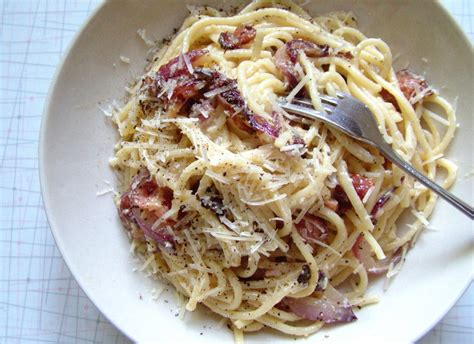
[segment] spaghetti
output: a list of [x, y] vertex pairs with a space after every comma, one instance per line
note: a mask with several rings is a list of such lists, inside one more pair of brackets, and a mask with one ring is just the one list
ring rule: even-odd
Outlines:
[[[144, 260], [143, 270], [166, 277], [187, 300], [186, 309], [192, 312], [200, 303], [229, 320], [239, 339], [245, 331], [256, 331], [266, 326], [291, 335], [306, 336], [319, 330], [324, 324], [348, 322], [357, 319], [352, 308], [376, 302], [373, 297], [366, 295], [370, 275], [384, 274], [391, 277], [399, 271], [407, 250], [416, 240], [434, 207], [436, 196], [386, 160], [373, 148], [319, 122], [301, 122], [277, 106], [276, 97], [307, 97], [316, 109], [323, 109], [319, 94], [335, 95], [337, 91], [349, 93], [367, 105], [375, 115], [384, 138], [408, 162], [434, 180], [444, 170], [443, 187], [449, 187], [455, 180], [456, 166], [442, 156], [455, 132], [455, 115], [450, 104], [429, 87], [423, 78], [405, 70], [394, 73], [390, 48], [382, 39], [368, 38], [356, 28], [356, 21], [351, 13], [336, 13], [314, 18], [292, 2], [259, 0], [251, 3], [233, 16], [227, 16], [209, 7], [194, 9], [170, 44], [157, 52], [145, 76], [133, 87], [128, 103], [113, 115], [121, 137], [111, 164], [119, 173], [124, 190], [116, 200], [121, 219], [131, 238], [133, 251]], [[411, 214], [411, 223], [404, 225], [396, 222], [404, 214]]]

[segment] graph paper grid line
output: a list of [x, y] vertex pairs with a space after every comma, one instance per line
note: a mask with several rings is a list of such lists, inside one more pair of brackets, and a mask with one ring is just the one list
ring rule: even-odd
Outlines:
[[[42, 0], [38, 1], [18, 0], [0, 0], [0, 265], [0, 344], [13, 343], [129, 343], [128, 339], [119, 332], [99, 311], [86, 296], [68, 270], [57, 248], [50, 232], [41, 197], [38, 173], [38, 140], [42, 111], [52, 77], [63, 53], [78, 29], [98, 4], [99, 0]], [[466, 293], [436, 327], [420, 340], [420, 344], [474, 343], [474, 288], [472, 284]], [[474, 18], [473, 2], [469, 0], [444, 0], [444, 4], [470, 38], [474, 42], [473, 22]]]

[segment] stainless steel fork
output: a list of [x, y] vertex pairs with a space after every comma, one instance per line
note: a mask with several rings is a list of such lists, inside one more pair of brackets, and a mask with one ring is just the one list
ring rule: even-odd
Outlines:
[[325, 112], [315, 110], [309, 100], [299, 99], [293, 99], [291, 103], [283, 99], [279, 99], [279, 105], [288, 112], [313, 120], [319, 120], [324, 122], [331, 126], [340, 130], [353, 138], [364, 142], [376, 148], [389, 160], [421, 183], [435, 192], [447, 201], [472, 219], [474, 218], [474, 209], [466, 203], [434, 182], [418, 171], [406, 161], [400, 157], [384, 139], [378, 128], [378, 125], [371, 111], [361, 102], [350, 95], [338, 92], [336, 97], [331, 97], [324, 95], [320, 96]]

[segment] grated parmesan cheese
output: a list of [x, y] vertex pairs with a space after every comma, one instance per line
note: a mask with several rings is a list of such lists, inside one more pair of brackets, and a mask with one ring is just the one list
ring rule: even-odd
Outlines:
[[161, 122], [164, 123], [188, 123], [197, 122], [200, 120], [196, 118], [184, 118], [180, 117], [178, 118], [167, 118], [161, 119]]
[[233, 222], [231, 222], [228, 218], [224, 216], [220, 216], [219, 218], [222, 223], [223, 224], [238, 234], [239, 234], [240, 230], [238, 226]]
[[237, 241], [250, 241], [248, 242], [255, 241], [261, 241], [261, 238], [254, 236], [250, 237], [242, 236], [238, 236], [222, 232], [217, 232], [213, 229], [203, 230], [204, 233], [208, 233], [218, 239], [224, 240]]
[[228, 91], [234, 87], [231, 85], [226, 85], [228, 86], [223, 86], [207, 92], [205, 94], [204, 92], [204, 97], [209, 98], [210, 98], [225, 92]]
[[290, 144], [292, 145], [287, 145], [280, 148], [280, 151], [283, 152], [293, 151], [298, 150], [302, 148], [304, 148], [304, 144]]
[[253, 201], [242, 199], [242, 203], [243, 202], [249, 205], [256, 206], [261, 206], [267, 204], [272, 203], [279, 200], [283, 199], [288, 196], [285, 194], [281, 194], [272, 198], [264, 200], [258, 201]]
[[146, 34], [146, 30], [144, 29], [138, 29], [136, 32], [141, 39], [143, 40], [146, 45], [150, 47], [155, 45], [153, 41], [147, 38]]
[[436, 232], [441, 230], [439, 228], [428, 225], [426, 225], [425, 228], [430, 231], [434, 231]]
[[184, 62], [189, 73], [192, 74], [194, 73], [194, 70], [192, 64], [189, 59], [189, 56], [186, 54], [182, 54], [183, 56]]
[[[410, 99], [409, 101], [411, 104], [415, 104], [421, 100], [431, 92], [435, 92], [434, 91], [431, 87], [427, 87], [427, 88], [421, 91], [422, 90], [415, 90], [415, 96]], [[419, 88], [419, 87], [415, 82], [415, 88]]]
[[157, 301], [165, 289], [165, 286], [163, 285], [158, 288], [152, 288], [150, 291], [152, 301], [153, 300]]
[[286, 98], [286, 99], [290, 104], [294, 98], [301, 90], [306, 84], [310, 79], [310, 77], [311, 76], [307, 75], [303, 77], [299, 82], [288, 95]]
[[111, 187], [109, 188], [108, 188], [101, 190], [96, 193], [97, 196], [103, 196], [110, 193], [112, 193], [116, 190], [115, 189]]
[[[289, 294], [298, 293], [308, 287], [296, 282], [300, 270], [291, 265], [267, 271], [266, 277], [276, 277], [263, 288], [273, 288], [268, 295], [260, 294], [244, 286], [241, 295], [235, 293], [240, 275], [233, 278], [226, 269], [239, 266], [242, 256], [255, 255], [257, 268], [265, 268], [265, 257], [282, 253], [292, 257], [294, 253], [285, 239], [295, 231], [294, 224], [299, 222], [309, 213], [317, 214], [337, 228], [349, 224], [349, 237], [327, 243], [311, 239], [311, 245], [302, 244], [298, 249], [309, 263], [313, 259], [325, 269], [326, 276], [319, 283], [329, 286], [329, 275], [348, 269], [355, 273], [365, 272], [362, 264], [338, 260], [344, 255], [352, 256], [348, 241], [355, 241], [361, 232], [377, 259], [385, 259], [384, 249], [388, 252], [399, 243], [392, 215], [394, 210], [416, 204], [416, 188], [401, 189], [400, 195], [392, 198], [380, 223], [389, 227], [376, 239], [371, 233], [374, 227], [366, 205], [376, 196], [375, 185], [369, 188], [362, 200], [357, 196], [348, 173], [369, 168], [367, 176], [375, 174], [385, 189], [393, 184], [391, 170], [374, 173], [369, 170], [382, 170], [380, 157], [351, 140], [343, 140], [324, 125], [289, 114], [278, 105], [276, 96], [283, 94], [286, 83], [271, 57], [274, 51], [262, 51], [275, 38], [265, 41], [262, 29], [275, 29], [275, 23], [256, 22], [257, 34], [250, 48], [235, 50], [232, 55], [222, 51], [217, 43], [219, 32], [235, 25], [227, 20], [219, 30], [203, 28], [209, 39], [203, 42], [210, 53], [202, 68], [213, 68], [237, 80], [247, 106], [264, 118], [275, 119], [268, 114], [276, 113], [281, 129], [276, 140], [264, 140], [260, 135], [247, 138], [225, 123], [231, 114], [222, 106], [208, 106], [211, 98], [230, 90], [231, 86], [220, 87], [207, 92], [192, 105], [192, 117], [215, 115], [206, 125], [197, 125], [198, 118], [181, 117], [183, 112], [175, 113], [164, 98], [172, 99], [179, 78], [172, 77], [161, 84], [158, 96], [151, 96], [140, 83], [129, 86], [130, 102], [119, 114], [114, 108], [105, 115], [114, 116], [123, 139], [116, 145], [115, 166], [121, 168], [125, 186], [132, 179], [132, 187], [137, 187], [138, 179], [133, 177], [141, 168], [147, 168], [156, 182], [170, 187], [174, 193], [171, 208], [158, 218], [147, 216], [146, 221], [154, 222], [152, 228], [172, 233], [176, 244], [174, 253], [159, 249], [159, 243], [132, 239], [131, 230], [127, 232], [132, 242], [130, 249], [142, 262], [140, 270], [150, 275], [160, 272], [163, 264], [163, 275], [178, 287], [179, 315], [183, 319], [186, 310], [194, 310], [199, 302], [214, 302], [223, 297], [233, 306], [225, 309], [224, 316], [253, 311], [268, 300], [277, 302]], [[300, 80], [285, 99], [289, 102], [294, 101], [300, 91], [310, 84], [312, 101], [320, 106], [319, 92], [334, 95], [345, 85], [338, 67], [324, 73], [320, 65], [300, 54], [295, 70]], [[147, 71], [154, 71], [172, 55], [179, 54], [169, 72], [176, 72], [178, 68], [193, 74], [194, 69], [186, 49], [200, 48], [201, 42], [191, 40], [185, 44], [177, 40], [170, 51], [157, 53]], [[418, 154], [416, 136], [412, 126], [408, 126], [405, 137], [401, 129], [392, 134], [394, 140], [400, 140], [399, 149], [419, 165], [434, 161], [443, 155], [432, 156], [427, 162], [424, 153]], [[342, 220], [329, 211], [334, 208], [324, 201], [336, 202], [333, 190], [340, 181], [354, 206]], [[360, 94], [361, 99], [376, 93], [383, 85], [352, 61], [336, 58], [337, 62], [354, 68], [356, 86], [367, 78], [370, 91]], [[205, 197], [211, 197], [211, 188], [216, 188], [228, 216], [206, 216], [201, 206]], [[236, 340], [243, 335], [238, 329], [253, 330], [266, 324], [273, 314], [269, 313], [251, 320], [233, 319], [229, 324], [236, 328]], [[359, 56], [362, 64], [364, 59], [390, 64], [378, 48], [370, 47]], [[334, 38], [331, 55], [355, 49], [352, 43], [341, 36]], [[424, 110], [420, 103], [416, 112], [448, 126], [453, 115], [446, 110], [446, 118]], [[355, 306], [376, 302], [374, 296], [350, 298]], [[191, 13], [202, 13], [204, 17], [215, 17], [214, 10], [188, 6]], [[184, 216], [173, 224], [175, 231], [162, 223], [176, 214], [181, 209]], [[294, 34], [293, 23], [288, 21], [289, 31], [285, 26], [283, 44]], [[154, 45], [143, 28], [136, 32], [148, 46]], [[387, 273], [387, 279], [397, 274], [401, 266], [392, 263]], [[411, 102], [421, 101], [428, 91], [417, 89]], [[347, 13], [345, 18], [338, 14], [332, 18], [341, 24], [352, 20]], [[401, 128], [404, 120], [401, 114], [393, 114], [393, 119]], [[420, 222], [416, 221], [412, 233], [420, 232]], [[130, 58], [120, 55], [120, 61], [130, 64]], [[341, 78], [332, 81], [326, 78], [331, 73]], [[436, 139], [427, 131], [425, 135], [430, 143]], [[290, 155], [308, 153], [304, 157], [292, 159]], [[282, 221], [286, 225], [279, 229], [275, 221]], [[416, 213], [420, 221], [426, 220], [422, 213]], [[319, 85], [311, 84], [323, 77]], [[146, 108], [141, 102], [152, 102]], [[375, 74], [382, 69], [374, 66]], [[236, 304], [241, 296], [243, 305]], [[245, 110], [239, 107], [235, 115]], [[339, 168], [339, 163], [351, 168]], [[229, 319], [222, 318], [221, 325]], [[367, 163], [359, 165], [358, 160]], [[309, 331], [300, 328], [295, 331]]]
[[427, 110], [426, 112], [425, 110], [425, 114], [432, 119], [446, 126], [449, 126], [450, 124], [450, 122], [444, 118], [439, 115]]
[[367, 191], [362, 200], [362, 203], [365, 204], [366, 204], [371, 195], [375, 189], [375, 186], [371, 186]]
[[178, 209], [177, 209], [173, 207], [167, 211], [153, 223], [152, 228], [151, 226], [152, 230], [153, 230], [157, 229], [161, 224], [169, 218], [178, 213]]
[[97, 106], [99, 110], [101, 110], [106, 117], [113, 117], [113, 115], [119, 111], [120, 105], [116, 102], [118, 101], [113, 100], [112, 102], [107, 105], [107, 108], [103, 108], [99, 103]]
[[249, 251], [250, 256], [252, 254], [253, 254], [258, 251], [265, 242], [263, 241], [265, 240], [262, 240], [256, 243], [257, 244], [252, 245]]
[[146, 259], [142, 265], [142, 266], [137, 270], [141, 272], [148, 268], [148, 267], [152, 262], [153, 260], [154, 262], [154, 258], [155, 258], [153, 254], [151, 255]]
[[[130, 254], [134, 254], [135, 252], [136, 245], [136, 241], [134, 240], [132, 240], [131, 243], [129, 251]], [[138, 269], [134, 268], [132, 271], [134, 270], [135, 271]]]
[[385, 292], [388, 288], [390, 283], [390, 280], [400, 272], [403, 266], [405, 259], [407, 251], [407, 248], [404, 246], [402, 249], [402, 253], [400, 261], [395, 267], [392, 262], [390, 263], [388, 271], [386, 275], [386, 279], [384, 285], [384, 290]]
[[429, 222], [424, 215], [412, 208], [411, 211], [411, 212], [422, 224], [426, 226], [429, 225]]
[[130, 64], [131, 61], [130, 58], [120, 55], [120, 59], [123, 63], [128, 64]]
[[434, 162], [439, 159], [443, 157], [444, 156], [441, 152], [440, 154], [438, 154], [430, 158], [423, 162], [421, 166], [423, 166], [430, 163]]

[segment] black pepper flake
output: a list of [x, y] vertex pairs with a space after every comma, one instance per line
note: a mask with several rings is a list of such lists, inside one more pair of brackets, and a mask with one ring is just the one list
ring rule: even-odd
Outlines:
[[303, 284], [308, 283], [308, 282], [311, 277], [311, 272], [308, 265], [303, 265], [302, 270], [300, 274], [297, 279], [298, 283]]

